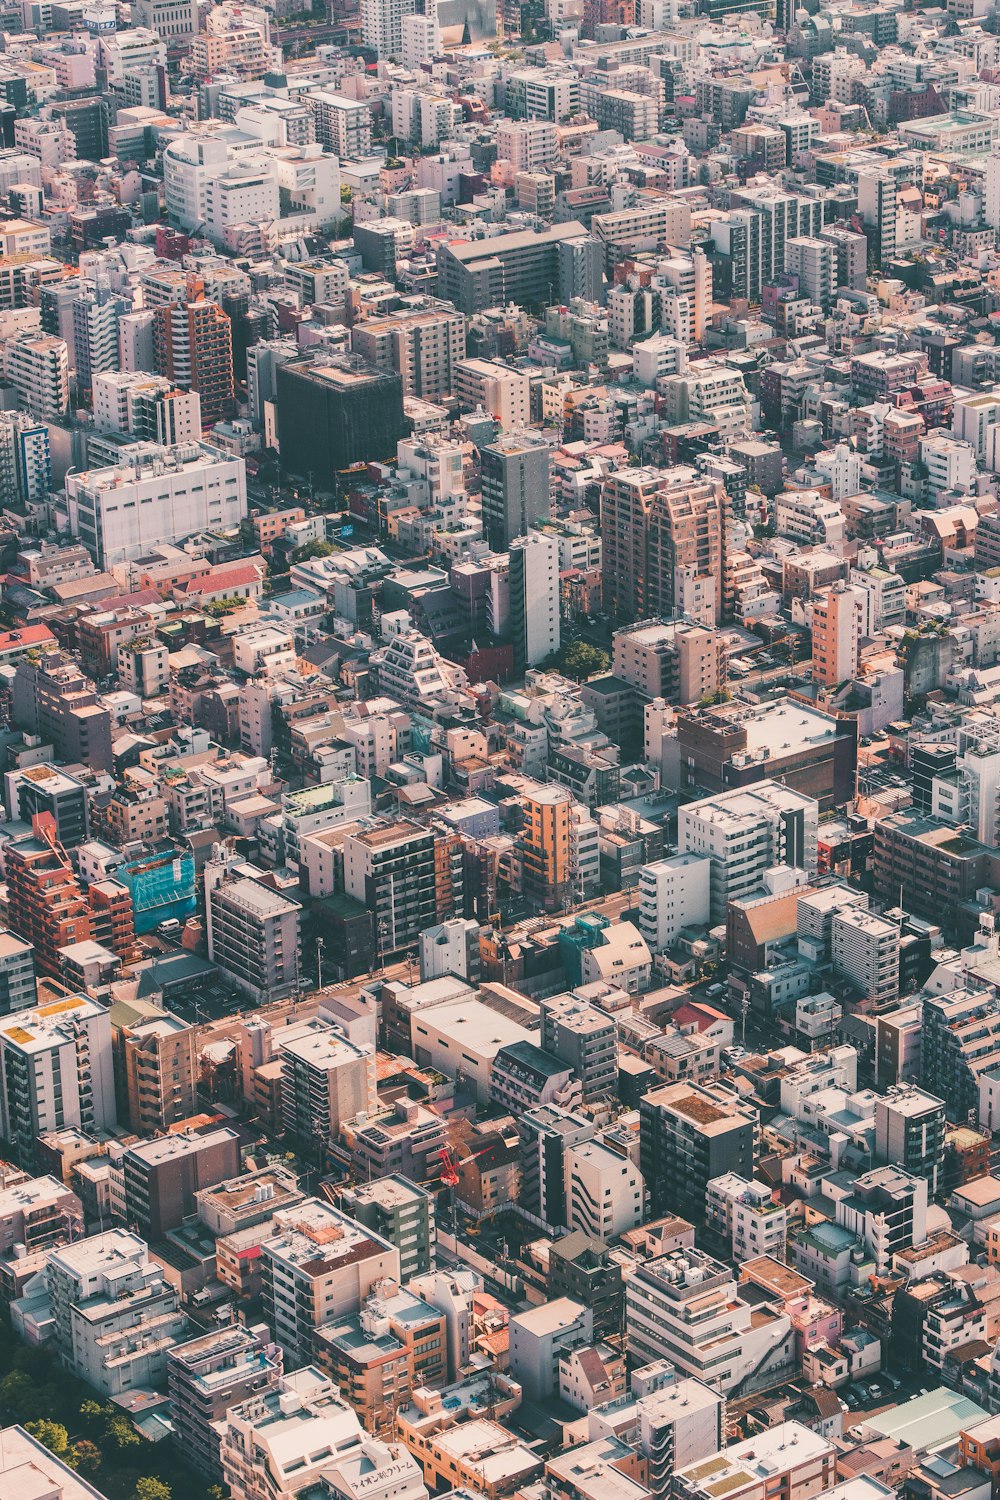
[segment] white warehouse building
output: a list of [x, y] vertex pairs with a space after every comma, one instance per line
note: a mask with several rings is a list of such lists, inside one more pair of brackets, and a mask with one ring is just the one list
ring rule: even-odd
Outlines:
[[138, 558], [163, 543], [176, 544], [205, 529], [221, 530], [238, 525], [248, 515], [245, 461], [200, 443], [166, 448], [153, 444], [129, 450], [129, 464], [69, 474], [65, 482], [70, 530], [88, 548], [100, 568]]

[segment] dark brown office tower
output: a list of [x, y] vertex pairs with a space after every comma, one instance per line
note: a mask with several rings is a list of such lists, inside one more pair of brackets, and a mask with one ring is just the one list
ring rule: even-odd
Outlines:
[[402, 381], [398, 373], [378, 370], [356, 357], [339, 354], [313, 358], [308, 356], [279, 365], [276, 371], [277, 415], [284, 470], [305, 476], [311, 473], [319, 488], [333, 488], [336, 473], [356, 463], [394, 458], [398, 440], [405, 434]]
[[705, 1214], [705, 1191], [709, 1181], [731, 1171], [750, 1179], [760, 1155], [760, 1127], [758, 1109], [717, 1084], [671, 1083], [650, 1091], [640, 1102], [640, 1168], [650, 1193], [650, 1214], [680, 1213], [700, 1220]]
[[271, 311], [261, 305], [251, 305], [249, 293], [241, 292], [221, 295], [220, 306], [231, 322], [234, 385], [239, 386], [245, 385], [247, 377], [247, 349], [261, 340], [269, 338], [273, 332]]
[[238, 1133], [226, 1125], [200, 1133], [195, 1130], [173, 1133], [130, 1146], [123, 1157], [126, 1214], [130, 1223], [148, 1240], [159, 1240], [196, 1211], [195, 1193], [238, 1175], [241, 1163]]
[[[697, 478], [692, 471], [639, 468], [615, 472], [605, 480], [601, 498], [601, 529], [603, 552], [603, 597], [606, 610], [614, 617], [624, 620], [670, 617], [683, 612], [709, 623], [721, 621], [725, 498], [721, 484]], [[704, 610], [697, 605], [699, 595], [704, 601]]]
[[207, 426], [232, 415], [234, 406], [232, 327], [229, 319], [215, 301], [197, 300], [191, 302], [173, 303], [157, 308], [154, 329], [154, 352], [158, 370], [180, 386], [198, 392], [201, 399], [202, 423]]

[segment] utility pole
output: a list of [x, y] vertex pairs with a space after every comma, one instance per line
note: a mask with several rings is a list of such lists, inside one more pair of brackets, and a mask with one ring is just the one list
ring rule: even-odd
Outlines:
[[317, 963], [317, 989], [321, 991], [323, 987], [322, 970], [322, 957], [325, 944], [322, 936], [317, 936], [316, 941]]

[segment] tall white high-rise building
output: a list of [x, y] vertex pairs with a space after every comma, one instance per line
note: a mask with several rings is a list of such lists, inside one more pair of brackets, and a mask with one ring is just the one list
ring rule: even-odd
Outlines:
[[401, 60], [403, 53], [402, 19], [415, 11], [415, 0], [361, 0], [362, 35], [364, 44], [376, 50], [380, 60]]
[[974, 719], [959, 727], [956, 743], [957, 756], [955, 771], [943, 776], [935, 776], [932, 785], [932, 811], [934, 816], [956, 824], [967, 825], [975, 838], [993, 848], [1000, 839], [1000, 718], [982, 710]]
[[831, 926], [831, 953], [834, 970], [851, 981], [861, 994], [871, 999], [875, 1010], [882, 1010], [895, 1003], [899, 995], [899, 928], [895, 923], [859, 907], [852, 907], [834, 914]]
[[315, 90], [304, 96], [314, 112], [316, 138], [325, 148], [340, 158], [360, 158], [369, 154], [371, 146], [372, 113], [368, 100], [358, 100], [331, 91]]
[[510, 620], [514, 638], [515, 672], [519, 673], [541, 662], [558, 649], [560, 644], [559, 551], [557, 537], [540, 532], [533, 532], [528, 535], [513, 539], [510, 544]]
[[571, 1230], [579, 1230], [597, 1239], [610, 1239], [640, 1224], [645, 1216], [646, 1200], [645, 1184], [638, 1166], [626, 1156], [601, 1141], [592, 1140], [574, 1145], [566, 1151], [564, 1161], [567, 1227]]
[[1000, 228], [1000, 150], [995, 149], [987, 160], [985, 176], [984, 219], [991, 228]]
[[294, 357], [298, 351], [294, 342], [283, 340], [263, 340], [247, 350], [247, 384], [251, 422], [258, 431], [265, 427], [265, 417], [268, 407], [273, 412], [276, 395], [276, 370], [279, 365]]
[[31, 334], [9, 341], [5, 351], [6, 377], [17, 391], [21, 405], [38, 418], [54, 419], [65, 415], [69, 407], [69, 364], [67, 344], [63, 339], [45, 334]]
[[838, 504], [846, 498], [859, 493], [862, 464], [862, 455], [845, 443], [837, 443], [833, 448], [817, 454], [815, 458], [816, 471], [830, 484], [832, 500]]
[[155, 369], [154, 327], [156, 315], [153, 309], [145, 308], [140, 311], [127, 314], [119, 320], [120, 369], [127, 371], [149, 372]]
[[642, 866], [639, 875], [639, 929], [651, 950], [658, 954], [673, 945], [682, 929], [687, 926], [700, 926], [708, 923], [710, 911], [710, 861], [699, 854], [683, 853]]
[[0, 498], [4, 504], [45, 500], [52, 486], [50, 434], [47, 425], [23, 411], [0, 411]]
[[312, 1020], [304, 1031], [286, 1043], [282, 1049], [281, 1108], [285, 1132], [304, 1140], [326, 1143], [337, 1138], [344, 1123], [363, 1113], [372, 1113], [377, 1105], [374, 1049], [366, 1045], [356, 1045], [335, 1026], [318, 1017]]
[[741, 789], [724, 792], [681, 807], [678, 816], [678, 844], [680, 852], [706, 855], [711, 861], [711, 921], [725, 921], [727, 903], [763, 888], [765, 874], [779, 864], [801, 872], [803, 880], [817, 872], [818, 801], [777, 781], [763, 781]]
[[660, 329], [686, 344], [699, 343], [703, 340], [711, 310], [713, 281], [711, 264], [702, 249], [695, 248], [686, 252], [679, 252], [657, 261], [656, 280], [661, 289]]
[[832, 306], [837, 284], [837, 251], [833, 244], [812, 236], [797, 236], [786, 240], [784, 270], [798, 277], [800, 294], [809, 298], [810, 302], [826, 311]]
[[[952, 433], [959, 439], [970, 444], [979, 460], [986, 458], [989, 451], [992, 431], [1000, 424], [1000, 390], [995, 387], [990, 391], [977, 391], [956, 395], [952, 421]], [[1000, 163], [1000, 157], [995, 159]]]
[[108, 283], [103, 280], [94, 287], [86, 286], [73, 304], [74, 357], [78, 390], [82, 395], [91, 391], [94, 376], [105, 371], [117, 371], [120, 365], [119, 322], [122, 315], [130, 310], [130, 304], [123, 298], [114, 295]]
[[738, 1264], [765, 1255], [784, 1262], [786, 1254], [787, 1208], [773, 1201], [773, 1189], [762, 1181], [746, 1179], [736, 1172], [729, 1172], [709, 1181], [706, 1190], [706, 1221], [720, 1237], [731, 1241], [733, 1260]]
[[897, 252], [899, 210], [897, 181], [887, 171], [859, 172], [858, 179], [858, 207], [869, 241], [869, 251], [883, 264], [892, 259]]
[[430, 8], [430, 14], [404, 14], [401, 23], [402, 64], [405, 68], [416, 69], [422, 62], [435, 57], [440, 49], [440, 32], [435, 5]]
[[20, 1160], [31, 1161], [38, 1133], [75, 1125], [91, 1133], [108, 1129], [117, 1122], [110, 1022], [108, 1009], [83, 996], [75, 996], [54, 1006], [24, 1010], [0, 1027], [0, 1136], [13, 1147]]

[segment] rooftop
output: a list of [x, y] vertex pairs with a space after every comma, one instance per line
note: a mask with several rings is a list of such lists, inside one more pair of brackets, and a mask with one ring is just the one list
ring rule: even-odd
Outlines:
[[800, 1469], [834, 1453], [829, 1440], [798, 1422], [789, 1421], [728, 1447], [722, 1453], [679, 1470], [677, 1477], [686, 1489], [716, 1500], [744, 1489], [757, 1493], [760, 1483], [772, 1487], [781, 1473]]
[[866, 1435], [891, 1438], [910, 1447], [918, 1454], [956, 1439], [960, 1431], [985, 1420], [989, 1414], [967, 1397], [942, 1387], [936, 1387], [924, 1396], [919, 1396], [880, 1414], [863, 1419], [862, 1427]]
[[355, 1220], [317, 1199], [308, 1199], [275, 1215], [276, 1234], [262, 1246], [265, 1255], [310, 1277], [321, 1277], [338, 1267], [379, 1256], [397, 1254], [387, 1240], [361, 1227]]
[[302, 910], [299, 903], [251, 878], [242, 877], [226, 881], [213, 892], [213, 900], [216, 896], [262, 919]]

